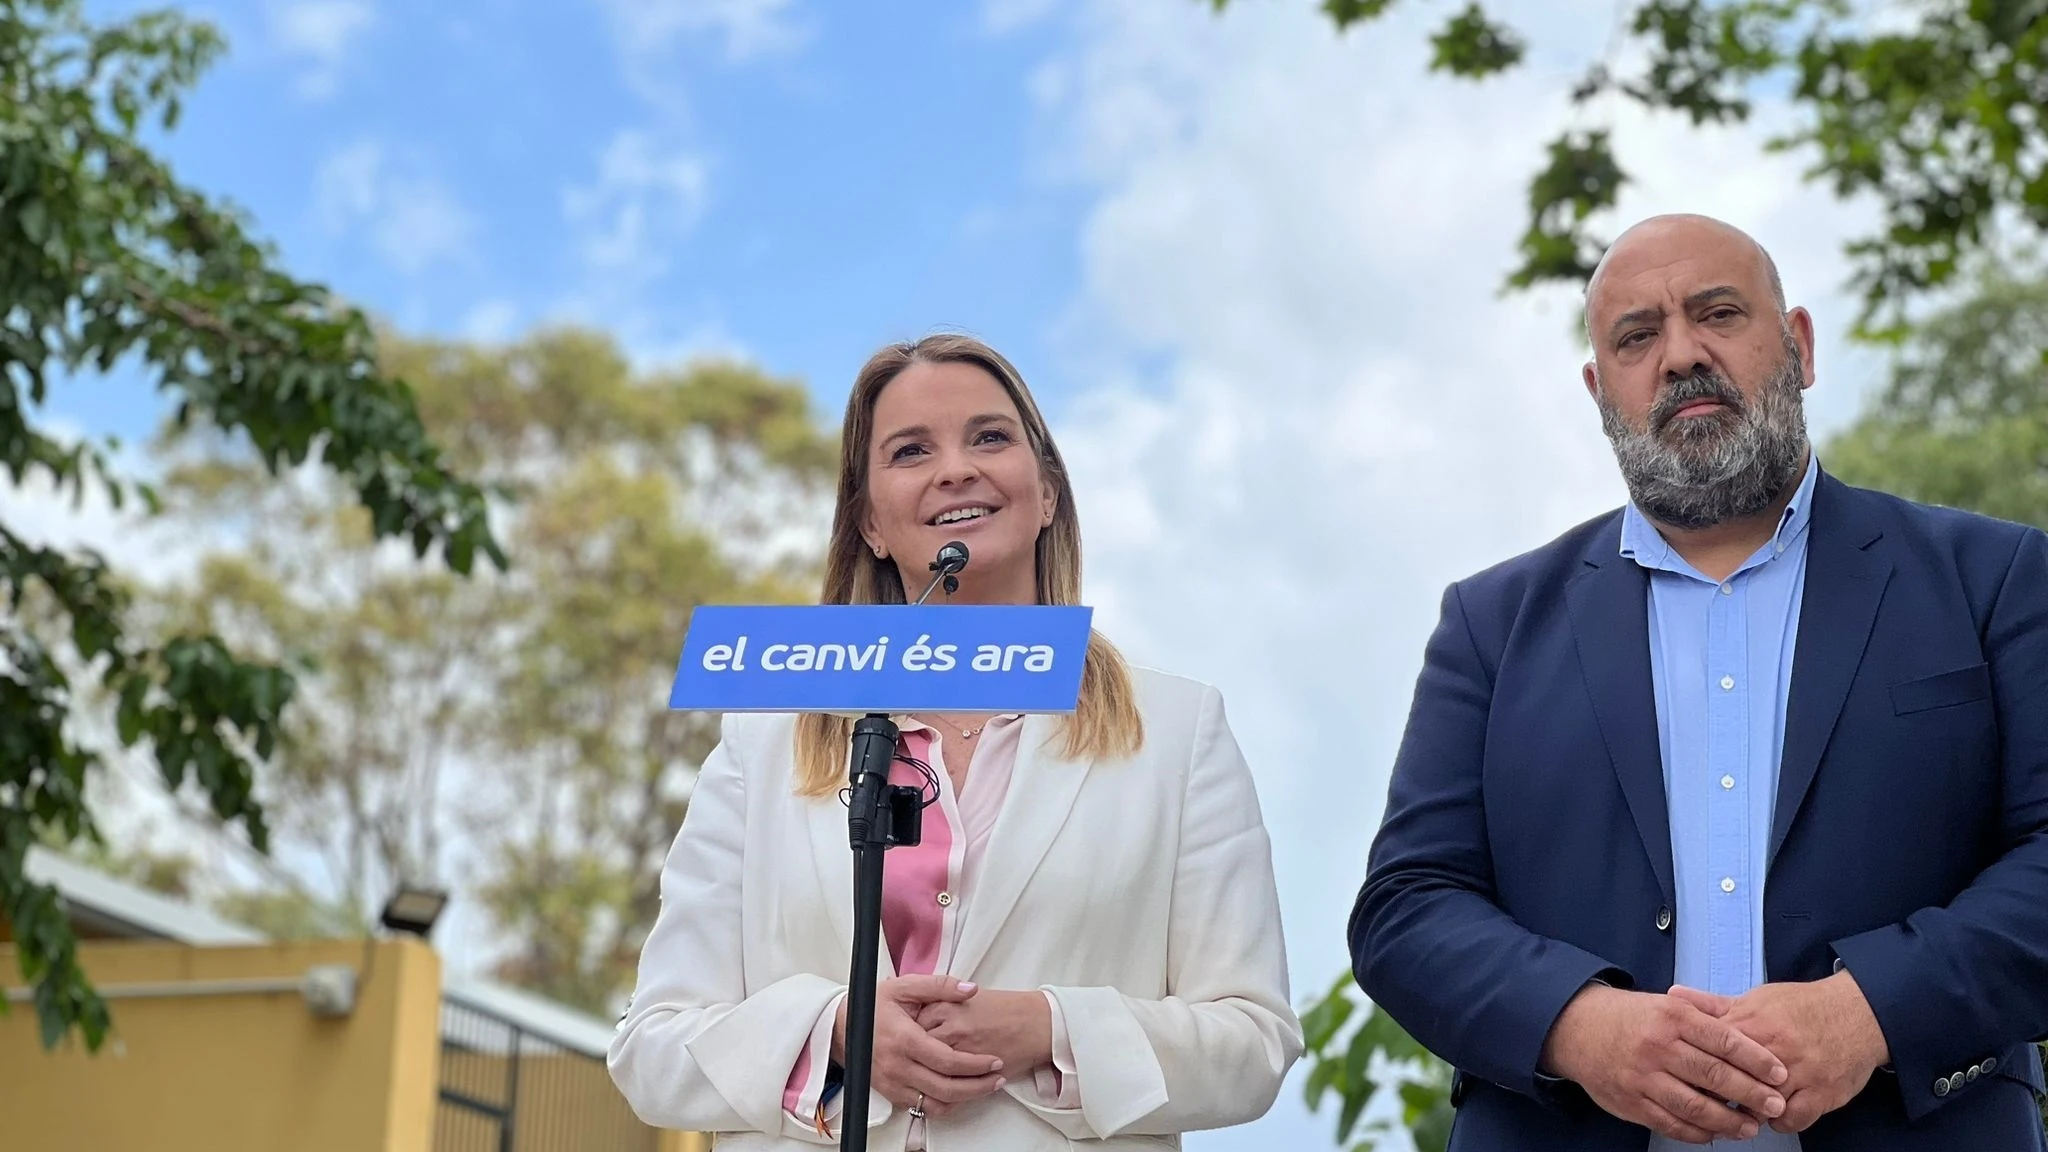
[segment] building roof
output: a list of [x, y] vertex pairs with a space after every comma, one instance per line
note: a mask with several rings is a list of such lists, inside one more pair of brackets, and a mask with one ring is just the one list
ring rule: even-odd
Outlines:
[[[267, 935], [198, 907], [120, 880], [73, 859], [39, 847], [31, 847], [26, 862], [26, 874], [33, 881], [49, 885], [60, 893], [74, 921], [115, 937], [165, 940], [199, 946], [248, 945], [270, 942]], [[613, 1029], [598, 1018], [525, 991], [489, 981], [450, 975], [443, 971], [443, 997], [501, 1017], [522, 1030], [567, 1049], [602, 1060], [613, 1036]]]

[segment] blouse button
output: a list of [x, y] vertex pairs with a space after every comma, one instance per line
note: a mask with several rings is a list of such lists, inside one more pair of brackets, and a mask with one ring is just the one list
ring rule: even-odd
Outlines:
[[953, 895], [949, 892], [941, 891], [936, 896], [936, 903], [942, 907], [950, 906], [953, 901]]

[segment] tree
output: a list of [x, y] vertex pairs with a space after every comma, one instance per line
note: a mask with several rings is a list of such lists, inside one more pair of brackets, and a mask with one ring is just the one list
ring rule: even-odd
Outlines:
[[[2048, 122], [2037, 111], [2048, 106], [2048, 0], [1934, 0], [1909, 6], [1918, 17], [1903, 29], [1875, 19], [1881, 5], [1850, 0], [1630, 0], [1620, 6], [1626, 32], [1590, 61], [1571, 98], [1582, 110], [1601, 97], [1686, 116], [1694, 125], [1744, 122], [1761, 88], [1782, 88], [1805, 118], [1801, 127], [1768, 140], [1767, 149], [1809, 155], [1808, 180], [1825, 180], [1839, 198], [1873, 197], [1882, 215], [1878, 230], [1847, 243], [1854, 289], [1863, 297], [1856, 332], [1867, 337], [1903, 338], [1907, 305], [1950, 282], [1967, 257], [1988, 247], [2003, 227], [2048, 231]], [[1613, 150], [1608, 127], [1567, 129], [1552, 140], [1528, 190], [1529, 221], [1507, 286], [1518, 289], [1556, 282], [1583, 284], [1606, 246], [1594, 229], [1629, 177]], [[1524, 60], [1526, 40], [1474, 0], [1455, 10], [1432, 37], [1431, 71], [1475, 82], [1511, 70]], [[1321, 0], [1339, 33], [1385, 15], [1395, 0]], [[1624, 71], [1615, 61], [1639, 58], [1642, 66]], [[1219, 11], [1232, 0], [1208, 0]]]
[[[16, 486], [36, 478], [77, 499], [96, 484], [117, 502], [154, 495], [110, 466], [107, 445], [68, 444], [36, 426], [52, 382], [123, 366], [141, 371], [174, 400], [178, 420], [238, 434], [272, 473], [311, 461], [342, 479], [380, 537], [400, 538], [465, 575], [479, 552], [504, 566], [480, 489], [451, 470], [422, 426], [407, 385], [379, 368], [369, 324], [321, 286], [292, 278], [235, 212], [182, 183], [140, 140], [144, 128], [174, 130], [183, 96], [224, 48], [214, 29], [162, 11], [94, 25], [77, 0], [0, 0], [0, 317], [0, 465]], [[211, 634], [177, 634], [139, 643], [127, 630], [130, 597], [97, 554], [38, 546], [0, 525], [0, 586], [12, 608], [37, 595], [48, 599], [62, 627], [39, 629], [24, 615], [0, 620], [0, 910], [12, 927], [22, 976], [32, 984], [44, 1044], [53, 1047], [75, 1028], [96, 1051], [110, 1023], [107, 1009], [78, 968], [74, 938], [53, 891], [24, 877], [25, 851], [52, 833], [66, 843], [99, 838], [85, 790], [103, 755], [66, 730], [80, 692], [96, 686], [114, 699], [119, 743], [149, 751], [169, 789], [195, 788], [215, 814], [264, 850], [269, 830], [252, 792], [254, 767], [272, 755], [295, 681], [283, 667], [245, 660]]]
[[1830, 469], [1849, 482], [1886, 489], [1917, 500], [1963, 508], [2048, 529], [2048, 358], [2048, 277], [1988, 263], [1975, 273], [1973, 293], [1926, 319], [1895, 365], [1887, 386], [1871, 397], [1859, 419], [1824, 449]]
[[260, 786], [296, 859], [323, 858], [326, 872], [280, 890], [236, 893], [235, 911], [300, 934], [369, 922], [381, 897], [400, 881], [444, 883], [478, 904], [512, 946], [496, 973], [559, 1001], [602, 1014], [623, 990], [657, 909], [660, 864], [682, 818], [690, 775], [717, 737], [715, 719], [667, 711], [667, 689], [692, 607], [715, 600], [780, 601], [811, 597], [818, 531], [802, 532], [837, 459], [799, 386], [729, 362], [636, 374], [604, 335], [553, 329], [495, 349], [387, 336], [379, 342], [388, 370], [414, 381], [425, 423], [458, 466], [492, 486], [492, 514], [521, 563], [507, 574], [463, 582], [412, 568], [375, 541], [361, 515], [331, 484], [266, 485], [260, 466], [233, 442], [172, 431], [159, 446], [173, 462], [163, 487], [173, 516], [224, 539], [189, 582], [168, 588], [154, 603], [162, 621], [228, 634], [249, 650], [307, 664], [299, 700]]
[[[1398, 1132], [1406, 1132], [1418, 1152], [1446, 1152], [1453, 1114], [1449, 1098], [1451, 1067], [1419, 1044], [1389, 1016], [1364, 999], [1352, 975], [1346, 971], [1302, 1016], [1308, 1075], [1304, 1090], [1310, 1110], [1319, 1110], [1329, 1093], [1336, 1092], [1338, 1107], [1336, 1142], [1342, 1147], [1356, 1134], [1362, 1138], [1352, 1147], [1359, 1152], [1378, 1150]], [[1357, 1126], [1383, 1088], [1391, 1089], [1399, 1106], [1393, 1115], [1372, 1117], [1364, 1128]]]

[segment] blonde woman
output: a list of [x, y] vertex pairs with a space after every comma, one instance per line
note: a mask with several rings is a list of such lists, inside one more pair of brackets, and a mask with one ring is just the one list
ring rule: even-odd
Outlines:
[[[1250, 774], [1213, 687], [1128, 665], [1099, 634], [1087, 649], [1078, 708], [1070, 717], [905, 715], [894, 783], [925, 783], [910, 760], [930, 767], [939, 799], [925, 811], [922, 844], [888, 852], [870, 1096], [870, 1148], [1014, 1151], [1177, 1147], [1180, 1132], [1242, 1124], [1264, 1114], [1303, 1044], [1291, 1005], [1270, 846]], [[642, 1120], [660, 1127], [721, 1133], [721, 1149], [792, 1149], [840, 1142], [838, 1080], [851, 943], [852, 862], [844, 803], [851, 725], [844, 717], [734, 716], [705, 764], [661, 878], [662, 905], [608, 1059], [613, 1078]], [[1077, 604], [1082, 552], [1072, 490], [1058, 451], [1018, 372], [994, 349], [951, 334], [882, 349], [859, 373], [843, 422], [841, 475], [823, 599], [828, 603], [903, 603], [947, 540], [966, 542], [973, 557], [950, 603]]]

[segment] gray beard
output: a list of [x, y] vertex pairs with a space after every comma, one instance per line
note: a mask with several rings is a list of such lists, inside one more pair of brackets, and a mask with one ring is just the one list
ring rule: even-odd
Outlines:
[[[1803, 408], [1803, 377], [1797, 348], [1787, 332], [1785, 359], [1751, 404], [1726, 378], [1703, 368], [1690, 377], [1666, 384], [1642, 429], [1628, 424], [1602, 391], [1598, 398], [1603, 428], [1612, 445], [1631, 498], [1641, 512], [1655, 521], [1681, 529], [1698, 529], [1753, 515], [1771, 506], [1799, 476], [1808, 448]], [[1716, 399], [1728, 407], [1725, 411], [1675, 424], [1671, 422], [1682, 406], [1703, 399]]]

